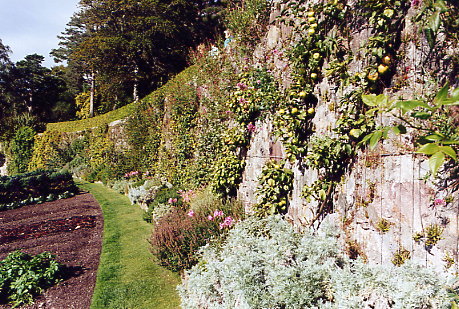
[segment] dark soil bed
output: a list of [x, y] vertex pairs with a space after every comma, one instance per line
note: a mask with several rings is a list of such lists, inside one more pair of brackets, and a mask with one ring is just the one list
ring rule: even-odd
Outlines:
[[[72, 198], [50, 202], [42, 204], [25, 206], [14, 210], [0, 211], [0, 259], [6, 257], [9, 252], [20, 250], [32, 254], [37, 254], [47, 250], [57, 256], [57, 260], [66, 266], [65, 280], [48, 290], [42, 295], [38, 297], [33, 305], [20, 308], [33, 308], [62, 309], [68, 308], [83, 309], [89, 308], [94, 287], [101, 248], [101, 239], [103, 227], [103, 219], [100, 207], [91, 194], [83, 193]], [[0, 309], [11, 308], [7, 305], [0, 304]]]

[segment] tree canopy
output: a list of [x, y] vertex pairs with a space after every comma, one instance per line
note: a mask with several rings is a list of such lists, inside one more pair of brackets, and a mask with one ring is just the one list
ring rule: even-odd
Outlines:
[[81, 0], [79, 10], [72, 17], [65, 30], [60, 37], [60, 47], [52, 52], [56, 61], [67, 61], [69, 68], [79, 76], [82, 83], [80, 87], [84, 92], [84, 83], [89, 84], [91, 76], [95, 76], [98, 91], [99, 111], [104, 112], [130, 101], [135, 97], [136, 90], [142, 96], [150, 92], [170, 76], [186, 67], [188, 51], [204, 40], [211, 40], [219, 30], [218, 12], [224, 7], [224, 2], [218, 0], [204, 1], [174, 0], [141, 0], [137, 1], [121, 0]]

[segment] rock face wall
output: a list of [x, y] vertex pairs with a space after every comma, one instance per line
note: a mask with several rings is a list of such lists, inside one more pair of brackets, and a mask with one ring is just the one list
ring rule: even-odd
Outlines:
[[[333, 194], [334, 209], [320, 221], [331, 221], [341, 229], [341, 235], [349, 250], [354, 250], [370, 262], [388, 264], [401, 255], [409, 253], [410, 258], [421, 265], [436, 267], [439, 271], [458, 271], [459, 225], [459, 198], [456, 191], [441, 190], [428, 175], [429, 168], [425, 157], [414, 153], [412, 138], [403, 136], [383, 143], [373, 151], [365, 150], [359, 153]], [[418, 11], [412, 6], [405, 17], [400, 46], [397, 52], [400, 57], [392, 83], [386, 90], [390, 97], [412, 99], [418, 94], [435, 93], [438, 86], [435, 81], [443, 81], [448, 79], [454, 83], [458, 83], [456, 70], [451, 62], [452, 56], [458, 54], [457, 46], [445, 46], [445, 54], [439, 58], [429, 53], [428, 44], [412, 19]], [[273, 126], [269, 120], [257, 125], [257, 130], [251, 141], [242, 183], [239, 190], [239, 197], [248, 208], [257, 202], [256, 190], [262, 167], [268, 160], [285, 158], [282, 144], [273, 137]], [[271, 17], [271, 23], [264, 41], [255, 52], [255, 61], [270, 58], [271, 68], [283, 87], [287, 88], [291, 82], [288, 62], [279, 54], [286, 53], [292, 41], [290, 28], [277, 22], [276, 18], [288, 4], [276, 2]], [[338, 85], [325, 77], [315, 88], [314, 92], [318, 99], [314, 121], [315, 135], [333, 135], [332, 130], [339, 115], [329, 106], [338, 102], [349, 89], [338, 89]], [[300, 168], [300, 163], [285, 166], [294, 170], [294, 187], [287, 216], [299, 228], [310, 225], [315, 205], [308, 203], [301, 195], [303, 185], [313, 183], [318, 177], [317, 171]], [[348, 66], [352, 74], [361, 71], [367, 60], [360, 50], [361, 44], [370, 37], [370, 30], [366, 29], [352, 34], [349, 44], [355, 57]], [[420, 236], [420, 232], [438, 234], [438, 243], [432, 244]], [[383, 116], [379, 123], [390, 123], [394, 120]]]

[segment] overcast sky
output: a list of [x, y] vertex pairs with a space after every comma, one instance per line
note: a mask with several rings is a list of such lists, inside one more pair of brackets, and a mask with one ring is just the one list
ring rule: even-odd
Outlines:
[[45, 57], [44, 65], [49, 67], [55, 65], [54, 61], [48, 56], [51, 50], [58, 47], [58, 40], [57, 35], [64, 31], [66, 26], [74, 12], [78, 9], [77, 4], [79, 0], [0, 0], [0, 38], [4, 45], [9, 46], [13, 53], [9, 55], [13, 62], [21, 60], [27, 55], [36, 53]]

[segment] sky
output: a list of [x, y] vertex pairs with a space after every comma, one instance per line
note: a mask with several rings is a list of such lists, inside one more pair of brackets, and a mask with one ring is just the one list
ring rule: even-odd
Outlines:
[[58, 47], [59, 39], [56, 37], [65, 30], [66, 24], [70, 21], [70, 17], [78, 10], [78, 0], [0, 0], [0, 38], [3, 44], [9, 46], [13, 53], [10, 55], [10, 59], [14, 62], [21, 60], [27, 55], [36, 53], [45, 57], [44, 66], [50, 67], [56, 65], [49, 55], [51, 50]]

